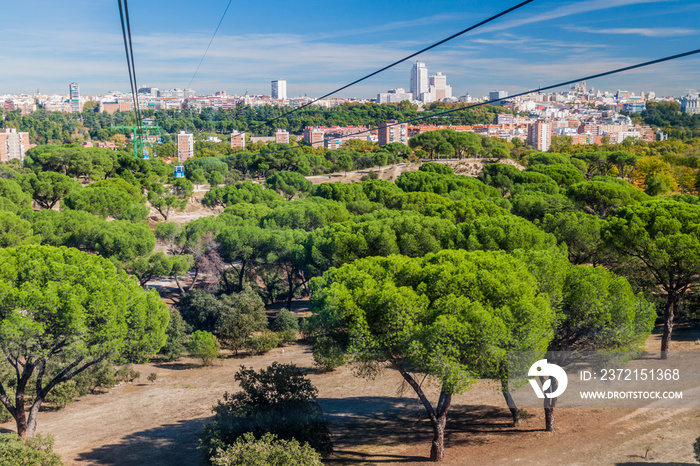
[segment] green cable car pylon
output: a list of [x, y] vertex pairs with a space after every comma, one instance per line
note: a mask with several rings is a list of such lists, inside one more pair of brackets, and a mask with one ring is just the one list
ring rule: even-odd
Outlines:
[[[142, 125], [141, 127], [137, 126], [110, 126], [111, 131], [119, 130], [132, 133], [132, 137], [134, 154], [134, 158], [144, 158], [144, 144], [149, 143], [148, 139], [152, 136], [157, 136], [158, 142], [162, 142], [163, 132], [162, 127], [155, 125]], [[155, 151], [153, 151], [151, 155], [155, 155]]]

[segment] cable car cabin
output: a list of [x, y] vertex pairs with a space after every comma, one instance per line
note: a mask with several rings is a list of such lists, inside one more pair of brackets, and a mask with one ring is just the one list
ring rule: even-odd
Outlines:
[[174, 177], [177, 178], [183, 178], [185, 177], [185, 173], [184, 166], [182, 165], [177, 165], [176, 167], [175, 165]]
[[143, 152], [143, 157], [141, 157], [145, 160], [148, 160], [150, 158], [149, 153], [147, 149], [144, 149]]

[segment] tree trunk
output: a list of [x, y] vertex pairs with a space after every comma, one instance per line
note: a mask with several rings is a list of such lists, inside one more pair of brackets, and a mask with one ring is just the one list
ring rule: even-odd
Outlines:
[[189, 291], [193, 290], [196, 283], [198, 279], [199, 272], [199, 268], [195, 267], [195, 274], [194, 278], [192, 282], [188, 288], [188, 292]]
[[[554, 409], [556, 404], [557, 398], [545, 398], [543, 404], [544, 404], [545, 422], [545, 431], [555, 433]], [[558, 387], [558, 383], [556, 378], [550, 378], [551, 382], [551, 387], [544, 393], [552, 393], [556, 391]]]
[[183, 296], [187, 293], [186, 292], [182, 286], [177, 275], [175, 275], [174, 278], [180, 292]]
[[511, 414], [513, 421], [514, 426], [518, 426], [522, 423], [522, 418], [518, 409], [510, 393], [508, 385], [506, 378], [502, 377], [501, 380], [501, 390]]
[[668, 292], [668, 295], [664, 318], [664, 328], [661, 345], [661, 359], [669, 359], [669, 349], [673, 327], [674, 313], [674, 307], [677, 300], [677, 295], [675, 291]]
[[545, 418], [545, 431], [554, 433], [555, 431], [555, 423], [553, 413], [555, 408], [551, 407], [546, 407], [544, 408]]
[[430, 460], [436, 462], [442, 461], [444, 458], [444, 430], [446, 418], [444, 417], [433, 423], [434, 436], [431, 447]]

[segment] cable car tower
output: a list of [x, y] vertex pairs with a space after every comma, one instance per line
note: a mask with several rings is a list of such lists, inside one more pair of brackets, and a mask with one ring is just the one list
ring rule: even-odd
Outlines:
[[[111, 131], [119, 130], [131, 133], [132, 137], [134, 154], [134, 158], [150, 158], [150, 155], [156, 156], [156, 152], [153, 145], [153, 138], [155, 135], [155, 142], [162, 143], [163, 131], [161, 127], [156, 125], [142, 125], [140, 126], [110, 126]], [[144, 147], [148, 144], [151, 148], [150, 152]]]

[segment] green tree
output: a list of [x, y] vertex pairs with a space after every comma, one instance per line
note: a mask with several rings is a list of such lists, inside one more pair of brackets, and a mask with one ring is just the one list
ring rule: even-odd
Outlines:
[[657, 200], [628, 206], [620, 210], [617, 216], [611, 219], [603, 230], [604, 239], [620, 253], [643, 264], [644, 269], [650, 274], [656, 284], [665, 293], [664, 326], [661, 348], [663, 358], [668, 358], [676, 308], [692, 285], [696, 283], [697, 277], [700, 272], [700, 206], [668, 200]]
[[86, 211], [104, 218], [111, 217], [121, 220], [127, 220], [135, 222], [139, 222], [145, 219], [148, 214], [148, 209], [140, 203], [134, 201], [130, 195], [121, 190], [109, 187], [98, 187], [96, 188], [85, 188], [71, 191], [64, 199], [62, 205], [69, 209]]
[[170, 186], [155, 182], [149, 184], [147, 197], [152, 206], [162, 215], [166, 222], [172, 211], [183, 211], [193, 193], [193, 185], [191, 181], [183, 178], [178, 178]]
[[206, 366], [211, 365], [218, 356], [219, 352], [219, 343], [214, 335], [206, 331], [196, 330], [192, 335], [187, 348], [192, 356], [201, 359], [203, 365]]
[[215, 466], [249, 466], [253, 465], [280, 466], [294, 465], [299, 466], [322, 466], [321, 457], [308, 443], [301, 444], [295, 439], [286, 440], [278, 439], [276, 435], [268, 433], [262, 435], [261, 439], [256, 439], [252, 433], [248, 432], [239, 437], [235, 442], [224, 449], [218, 449], [210, 462]]
[[185, 351], [185, 347], [184, 343], [187, 330], [187, 326], [177, 309], [170, 309], [170, 320], [166, 332], [166, 343], [161, 349], [159, 353], [163, 358], [164, 360], [169, 361], [179, 359]]
[[218, 448], [225, 448], [248, 432], [258, 438], [270, 433], [284, 440], [296, 439], [299, 443], [307, 443], [324, 456], [333, 450], [327, 425], [320, 406], [316, 401], [318, 391], [301, 370], [292, 364], [282, 364], [275, 362], [268, 367], [257, 371], [243, 367], [233, 377], [240, 385], [241, 391], [237, 393], [225, 393], [223, 398], [214, 409], [215, 414], [212, 423], [206, 426], [200, 441], [207, 457], [211, 458]]
[[286, 196], [288, 200], [302, 193], [307, 192], [312, 188], [313, 184], [309, 181], [301, 174], [297, 172], [281, 171], [282, 172], [277, 172], [267, 178], [265, 182], [267, 188], [277, 191]]
[[[119, 273], [111, 262], [103, 258], [86, 254], [73, 249], [42, 246], [23, 246], [16, 249], [0, 249], [0, 301], [2, 305], [2, 319], [0, 327], [0, 346], [7, 361], [14, 369], [14, 401], [9, 394], [7, 385], [0, 382], [0, 401], [15, 419], [18, 434], [24, 438], [34, 436], [39, 409], [54, 388], [104, 360], [121, 356], [134, 360], [142, 360], [156, 353], [165, 344], [165, 331], [169, 318], [167, 309], [156, 292], [145, 292], [124, 273]], [[34, 382], [32, 403], [27, 406], [28, 384], [31, 378]]]
[[80, 189], [80, 185], [71, 178], [56, 172], [41, 172], [37, 174], [31, 173], [25, 176], [22, 181], [27, 191], [31, 193], [34, 200], [41, 207], [45, 209], [52, 209], [57, 203], [74, 190]]
[[38, 236], [34, 236], [32, 226], [30, 222], [11, 212], [4, 211], [0, 211], [0, 248], [14, 247], [20, 245], [38, 243]]
[[221, 341], [228, 347], [237, 351], [245, 345], [247, 339], [255, 332], [261, 331], [267, 328], [267, 320], [264, 303], [258, 294], [249, 287], [239, 293], [224, 296], [221, 300], [221, 307], [214, 326], [214, 332]]
[[274, 331], [282, 333], [284, 341], [287, 343], [295, 341], [299, 330], [299, 320], [297, 316], [286, 308], [281, 308], [272, 324], [272, 328]]
[[[359, 365], [360, 374], [373, 375], [387, 363], [395, 368], [416, 393], [425, 408], [433, 428], [431, 460], [440, 461], [444, 456], [444, 431], [453, 395], [464, 391], [483, 375], [494, 374], [502, 364], [507, 349], [515, 348], [544, 351], [551, 338], [551, 328], [554, 318], [547, 296], [537, 295], [538, 284], [522, 262], [502, 252], [444, 251], [415, 259], [398, 256], [366, 258], [328, 272], [312, 282], [312, 301], [315, 325], [320, 334], [334, 338], [338, 345], [345, 346], [354, 363]], [[437, 406], [433, 405], [423, 391], [417, 376], [421, 373], [433, 378], [440, 384], [441, 390]]]
[[45, 437], [40, 434], [25, 441], [13, 433], [4, 433], [0, 435], [0, 466], [62, 466], [63, 464], [58, 454], [53, 452], [53, 438], [49, 436]]

